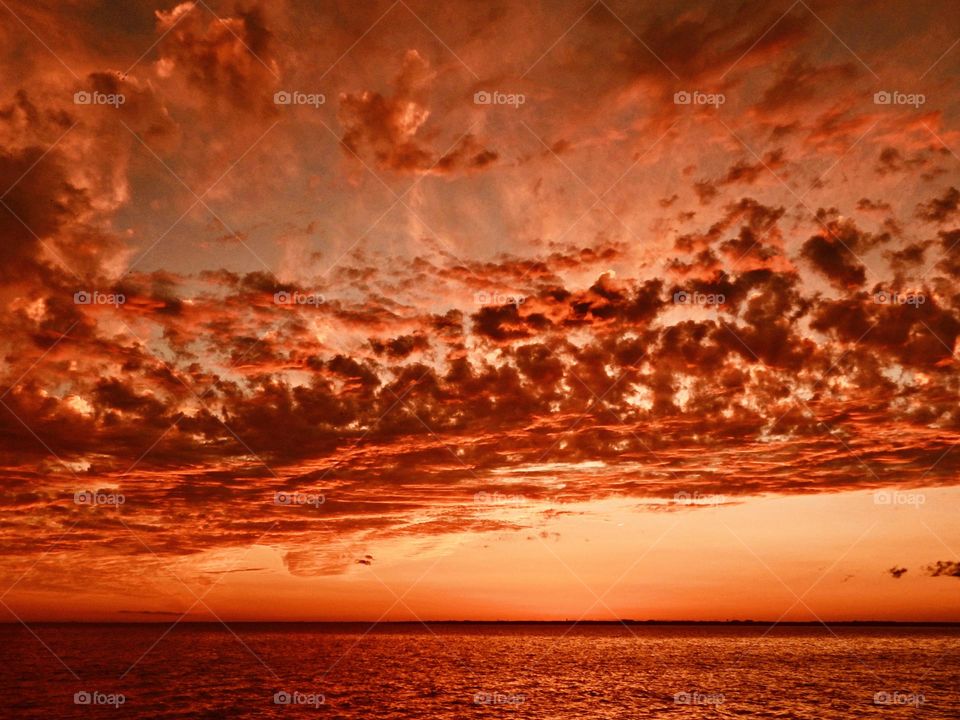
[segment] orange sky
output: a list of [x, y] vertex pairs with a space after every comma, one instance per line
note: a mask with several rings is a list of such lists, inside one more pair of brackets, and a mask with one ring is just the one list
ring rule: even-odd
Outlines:
[[7, 620], [344, 619], [960, 619], [957, 338], [960, 334], [959, 48], [949, 2], [799, 2], [389, 3], [105, 3], [0, 2], [0, 344], [0, 617]]

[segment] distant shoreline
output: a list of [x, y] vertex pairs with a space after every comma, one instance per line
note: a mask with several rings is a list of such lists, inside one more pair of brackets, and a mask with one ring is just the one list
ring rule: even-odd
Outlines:
[[[381, 621], [377, 622], [371, 620], [317, 621], [260, 620], [252, 621], [224, 621], [228, 625], [287, 626], [335, 626], [354, 625], [397, 626], [448, 625], [471, 626], [519, 626], [523, 625], [540, 626], [695, 626], [764, 627], [772, 626], [803, 627], [885, 627], [960, 627], [960, 621], [895, 621], [873, 620], [817, 621], [712, 620], [644, 620], [624, 619], [620, 620], [428, 620]], [[60, 620], [28, 621], [29, 625], [166, 625], [180, 616], [172, 612], [166, 619], [138, 620]], [[222, 622], [215, 620], [197, 620], [183, 619], [177, 624], [194, 626], [203, 625], [220, 626]], [[0, 625], [20, 626], [20, 621], [0, 621]]]

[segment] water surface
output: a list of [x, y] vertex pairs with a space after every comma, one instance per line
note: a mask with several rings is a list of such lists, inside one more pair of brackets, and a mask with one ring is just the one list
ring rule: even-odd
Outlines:
[[388, 625], [336, 624], [270, 625], [251, 624], [209, 625], [51, 625], [0, 625], [0, 686], [3, 690], [1, 717], [22, 718], [303, 718], [529, 718], [533, 719], [753, 717], [802, 719], [884, 717], [960, 718], [960, 629], [953, 627], [780, 627], [765, 635], [767, 627], [612, 625]]

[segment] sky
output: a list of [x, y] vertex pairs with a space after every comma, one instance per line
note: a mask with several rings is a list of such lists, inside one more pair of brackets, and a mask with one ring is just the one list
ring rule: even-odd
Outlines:
[[960, 248], [960, 23], [951, 2], [797, 0], [512, 2], [56, 2], [0, 2], [0, 621], [136, 621], [546, 619], [960, 620], [959, 426]]

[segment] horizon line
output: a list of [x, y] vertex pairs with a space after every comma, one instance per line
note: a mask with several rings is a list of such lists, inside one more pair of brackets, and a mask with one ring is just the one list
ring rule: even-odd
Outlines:
[[[361, 620], [206, 620], [181, 618], [176, 624], [209, 625], [239, 624], [254, 625], [282, 624], [289, 625], [441, 625], [641, 625], [664, 626], [683, 625], [740, 626], [744, 625], [759, 626], [960, 626], [960, 620], [849, 620], [827, 621], [813, 620], [807, 621], [739, 620], [664, 620], [652, 619], [640, 620], [629, 618], [609, 620], [492, 620], [463, 619], [459, 620], [397, 620], [383, 621]], [[31, 625], [158, 625], [169, 624], [169, 620], [156, 619], [138, 620], [30, 620]], [[28, 625], [26, 621], [4, 620], [0, 625]]]

